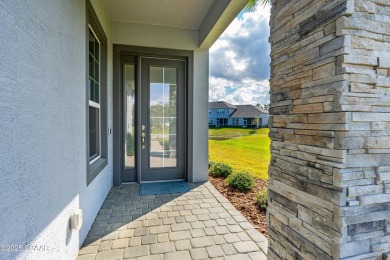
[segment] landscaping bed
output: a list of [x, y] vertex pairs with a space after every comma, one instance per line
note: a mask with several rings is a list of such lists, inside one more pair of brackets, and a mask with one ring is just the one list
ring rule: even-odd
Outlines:
[[231, 202], [236, 209], [240, 211], [243, 216], [245, 216], [252, 225], [265, 236], [268, 237], [267, 227], [266, 222], [266, 212], [261, 210], [259, 206], [256, 203], [256, 193], [260, 190], [267, 187], [268, 183], [266, 180], [262, 180], [257, 178], [254, 179], [255, 183], [253, 190], [246, 193], [241, 192], [228, 186], [225, 182], [225, 178], [219, 177], [215, 177], [209, 176], [209, 180], [212, 185], [225, 197]]

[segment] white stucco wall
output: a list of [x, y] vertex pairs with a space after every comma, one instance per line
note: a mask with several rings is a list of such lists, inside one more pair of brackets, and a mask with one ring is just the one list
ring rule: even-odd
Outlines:
[[[76, 0], [58, 1], [47, 0], [37, 1], [20, 0], [18, 1], [0, 1], [0, 128], [1, 132], [0, 139], [0, 245], [32, 245], [45, 246], [44, 251], [0, 252], [0, 259], [70, 259], [74, 258], [112, 184], [112, 139], [109, 135], [109, 164], [90, 185], [86, 186], [86, 84], [86, 60], [85, 1]], [[82, 207], [84, 214], [84, 225], [80, 232], [71, 232], [68, 226], [69, 215], [74, 210]], [[109, 112], [108, 121], [111, 128], [112, 116], [112, 87], [109, 83]], [[112, 63], [110, 54], [108, 66], [108, 82], [112, 81]], [[111, 25], [103, 24], [109, 38]], [[96, 5], [99, 17], [104, 15]], [[109, 53], [113, 52], [109, 43]]]
[[208, 115], [209, 75], [209, 54], [208, 50], [198, 50], [200, 49], [194, 51], [194, 72], [193, 87], [194, 85], [193, 94], [193, 170], [193, 181], [196, 182], [208, 181], [208, 123], [207, 119]]
[[193, 50], [197, 48], [198, 38], [197, 30], [193, 30], [189, 29], [163, 26], [151, 25], [117, 21], [112, 21], [112, 37], [113, 43], [118, 44], [138, 46], [148, 47], [163, 48], [185, 50]]

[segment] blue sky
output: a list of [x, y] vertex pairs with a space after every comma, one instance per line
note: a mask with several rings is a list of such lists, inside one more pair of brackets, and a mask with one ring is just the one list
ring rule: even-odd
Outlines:
[[269, 56], [270, 52], [270, 47], [268, 42], [269, 32], [269, 16], [270, 10], [268, 6], [266, 7], [259, 6], [255, 12], [240, 13], [216, 42], [210, 50], [210, 79], [209, 101], [216, 101], [222, 100], [235, 104], [269, 104], [269, 93], [270, 60]]

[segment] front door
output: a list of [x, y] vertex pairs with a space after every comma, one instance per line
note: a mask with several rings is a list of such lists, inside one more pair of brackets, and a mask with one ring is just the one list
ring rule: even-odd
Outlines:
[[186, 154], [185, 139], [186, 131], [185, 127], [186, 103], [186, 60], [161, 58], [139, 57], [122, 57], [122, 90], [123, 106], [122, 127], [123, 131], [122, 166], [121, 177], [122, 181], [137, 181], [141, 182], [152, 181], [181, 180], [185, 178], [185, 162]]
[[184, 139], [185, 131], [185, 65], [184, 61], [163, 59], [145, 58], [141, 58], [141, 133], [141, 181], [171, 180], [178, 179], [184, 179], [185, 151], [185, 143]]

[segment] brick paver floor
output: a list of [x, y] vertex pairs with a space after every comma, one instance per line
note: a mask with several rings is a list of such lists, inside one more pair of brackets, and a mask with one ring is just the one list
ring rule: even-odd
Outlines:
[[239, 260], [250, 259], [262, 260], [266, 259], [267, 239], [251, 225], [232, 205], [229, 201], [225, 198], [209, 183], [203, 184], [193, 184], [191, 192], [172, 194], [139, 196], [139, 185], [133, 184], [112, 188], [101, 208], [79, 253], [78, 260], [91, 259], [171, 259], [175, 260], [196, 259], [235, 259]]

